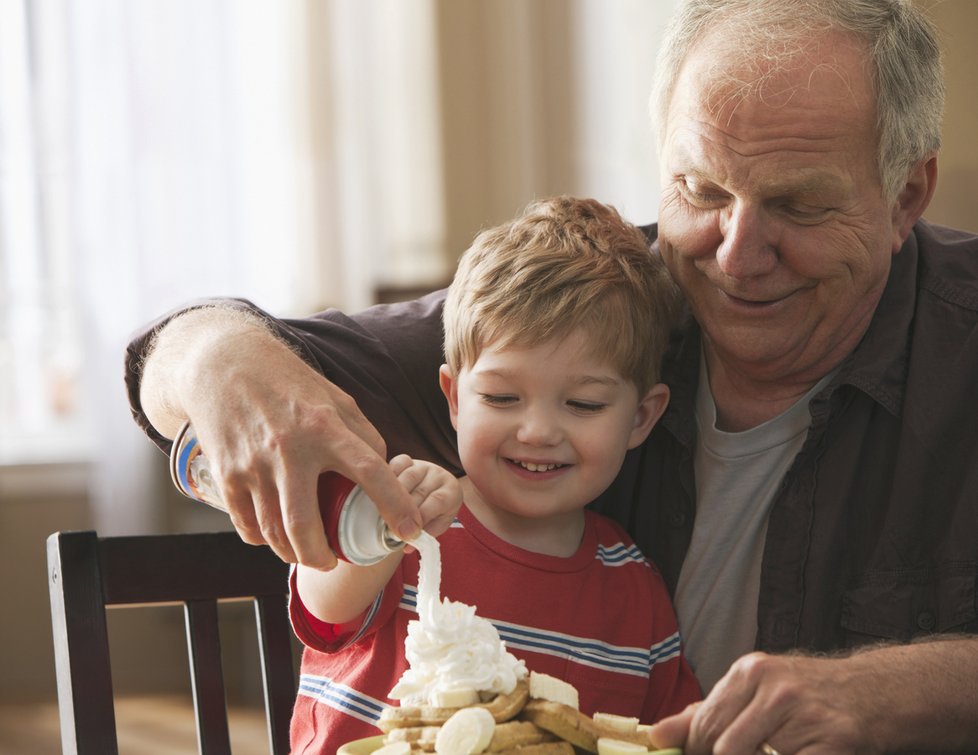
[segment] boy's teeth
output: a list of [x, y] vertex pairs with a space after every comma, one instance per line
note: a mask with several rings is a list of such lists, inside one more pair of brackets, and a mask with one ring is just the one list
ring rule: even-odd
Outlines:
[[518, 462], [521, 466], [529, 471], [534, 472], [549, 471], [558, 467], [558, 464], [539, 464], [523, 462]]

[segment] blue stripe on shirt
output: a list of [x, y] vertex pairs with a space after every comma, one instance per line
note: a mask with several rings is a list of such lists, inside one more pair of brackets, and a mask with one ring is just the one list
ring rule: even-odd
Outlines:
[[622, 566], [633, 563], [642, 563], [648, 566], [648, 562], [638, 547], [634, 545], [628, 546], [620, 542], [613, 545], [603, 545], [599, 544], [597, 548], [596, 559], [604, 565], [613, 567]]
[[375, 725], [387, 704], [326, 677], [302, 674], [299, 683], [298, 694], [312, 699], [316, 702], [327, 706], [365, 722]]

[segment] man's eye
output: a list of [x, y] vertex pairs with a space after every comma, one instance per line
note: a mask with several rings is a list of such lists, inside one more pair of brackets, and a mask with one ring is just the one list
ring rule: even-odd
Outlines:
[[721, 194], [707, 190], [701, 188], [692, 183], [684, 177], [679, 177], [678, 182], [679, 190], [685, 199], [695, 206], [700, 207], [705, 207], [710, 206], [722, 201], [723, 197]]
[[782, 206], [783, 212], [792, 219], [802, 223], [809, 222], [817, 222], [825, 218], [829, 213], [831, 209], [801, 204], [786, 204]]
[[505, 406], [513, 403], [517, 400], [515, 396], [510, 395], [492, 394], [480, 394], [482, 401], [487, 404], [494, 406]]
[[571, 408], [584, 413], [596, 413], [606, 408], [607, 404], [596, 402], [577, 400], [569, 400], [567, 403]]

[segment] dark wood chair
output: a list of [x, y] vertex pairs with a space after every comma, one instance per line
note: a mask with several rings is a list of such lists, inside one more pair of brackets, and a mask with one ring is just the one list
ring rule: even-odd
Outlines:
[[113, 605], [183, 603], [200, 754], [230, 753], [230, 744], [218, 624], [218, 599], [254, 599], [270, 745], [273, 755], [289, 752], [289, 722], [296, 695], [296, 679], [292, 661], [291, 632], [287, 612], [288, 567], [267, 548], [247, 545], [234, 532], [148, 536], [100, 537], [94, 532], [57, 532], [48, 537], [47, 552], [63, 752], [102, 755], [118, 753], [106, 614], [106, 608]]

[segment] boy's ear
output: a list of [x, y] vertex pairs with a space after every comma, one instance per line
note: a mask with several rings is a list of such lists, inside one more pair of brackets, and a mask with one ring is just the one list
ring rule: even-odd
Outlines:
[[670, 394], [668, 386], [662, 383], [657, 383], [651, 387], [640, 402], [636, 411], [634, 424], [629, 438], [628, 449], [634, 448], [644, 441], [664, 412], [668, 404]]
[[442, 364], [439, 370], [439, 383], [442, 391], [448, 402], [450, 417], [453, 426], [457, 431], [458, 401], [458, 390], [457, 381], [455, 377], [451, 372], [447, 364]]

